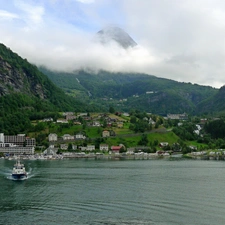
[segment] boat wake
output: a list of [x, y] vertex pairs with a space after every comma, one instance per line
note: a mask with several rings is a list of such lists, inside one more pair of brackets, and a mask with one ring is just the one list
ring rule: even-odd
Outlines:
[[6, 169], [2, 171], [0, 171], [0, 174], [4, 177], [9, 180], [13, 180], [15, 181], [19, 180], [23, 181], [21, 180], [26, 180], [31, 178], [35, 176], [35, 175], [36, 174], [32, 173], [32, 169], [31, 167], [27, 173], [27, 176], [20, 179], [16, 179], [12, 177], [12, 172], [9, 168], [7, 169]]

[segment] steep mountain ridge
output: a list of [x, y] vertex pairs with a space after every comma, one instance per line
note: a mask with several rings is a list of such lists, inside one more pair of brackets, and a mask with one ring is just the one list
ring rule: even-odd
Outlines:
[[26, 68], [26, 73], [23, 69], [19, 69], [13, 66], [8, 62], [6, 61], [0, 56], [0, 94], [1, 96], [15, 92], [18, 92], [26, 94], [30, 94], [36, 96], [38, 96], [43, 99], [47, 98], [47, 93], [45, 88], [36, 79], [30, 72], [28, 72], [29, 68]]
[[31, 64], [25, 59], [22, 58], [17, 54], [12, 51], [4, 45], [0, 43], [0, 96], [5, 96], [15, 94], [25, 95], [27, 99], [28, 98], [35, 99], [35, 98], [40, 99], [48, 104], [50, 108], [55, 107], [55, 109], [68, 110], [76, 109], [76, 105], [84, 108], [84, 105], [80, 103], [73, 98], [66, 95], [63, 90], [58, 87], [45, 75], [39, 71], [37, 67]]

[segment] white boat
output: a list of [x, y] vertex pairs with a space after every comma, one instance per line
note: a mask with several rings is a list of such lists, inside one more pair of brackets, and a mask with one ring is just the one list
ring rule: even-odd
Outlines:
[[22, 179], [27, 178], [27, 172], [26, 172], [24, 164], [22, 164], [20, 163], [20, 159], [18, 159], [16, 163], [16, 165], [15, 163], [12, 171], [12, 178], [18, 180]]

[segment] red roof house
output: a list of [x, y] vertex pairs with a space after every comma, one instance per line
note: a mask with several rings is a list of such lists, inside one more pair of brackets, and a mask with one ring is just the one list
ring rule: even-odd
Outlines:
[[119, 152], [122, 147], [123, 146], [111, 146], [111, 150], [114, 152]]

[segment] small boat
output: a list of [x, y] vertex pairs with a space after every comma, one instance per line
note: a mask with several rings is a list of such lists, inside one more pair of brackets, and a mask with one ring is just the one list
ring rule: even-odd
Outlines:
[[20, 163], [20, 159], [18, 159], [16, 163], [16, 165], [15, 163], [12, 171], [12, 178], [17, 180], [21, 180], [22, 179], [27, 178], [27, 173], [25, 169], [24, 164], [22, 164]]

